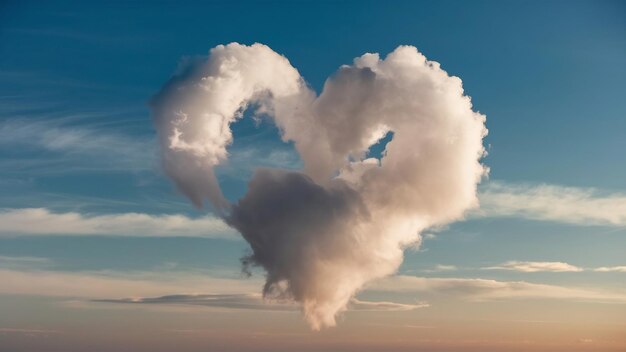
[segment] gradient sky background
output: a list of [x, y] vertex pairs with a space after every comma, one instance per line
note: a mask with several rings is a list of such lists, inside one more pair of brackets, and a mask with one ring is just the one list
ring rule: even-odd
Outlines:
[[[458, 351], [626, 351], [626, 17], [625, 1], [459, 1], [391, 2], [262, 2], [179, 4], [173, 2], [121, 3], [4, 1], [0, 5], [0, 351]], [[264, 280], [259, 270], [250, 279], [241, 274], [239, 258], [246, 253], [247, 244], [213, 218], [208, 210], [195, 210], [160, 171], [155, 133], [146, 101], [169, 79], [182, 57], [206, 55], [211, 47], [235, 41], [246, 44], [261, 42], [287, 57], [317, 92], [337, 68], [368, 51], [385, 55], [401, 44], [413, 45], [450, 74], [459, 76], [477, 111], [487, 115], [489, 179], [480, 184], [481, 209], [469, 213], [466, 220], [428, 232], [420, 249], [408, 249], [400, 272], [360, 293], [357, 299], [372, 302], [344, 313], [337, 327], [312, 333], [293, 306], [263, 305], [257, 295]], [[231, 201], [243, 195], [253, 167], [261, 165], [298, 169], [302, 164], [291, 145], [282, 144], [273, 125], [244, 119], [236, 123], [230, 163], [219, 171], [220, 181]], [[128, 213], [148, 214], [138, 222], [129, 223]], [[144, 297], [153, 297], [152, 303], [141, 303]], [[179, 220], [183, 227], [166, 227]]]

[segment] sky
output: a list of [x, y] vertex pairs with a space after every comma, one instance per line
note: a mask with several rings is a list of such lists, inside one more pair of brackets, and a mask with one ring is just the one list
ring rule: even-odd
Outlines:
[[[626, 108], [623, 83], [626, 79], [626, 3], [618, 1], [535, 1], [285, 2], [265, 1], [243, 2], [57, 2], [3, 1], [0, 8], [0, 351], [11, 351], [622, 351], [626, 349]], [[389, 275], [367, 281], [337, 316], [336, 326], [314, 331], [296, 303], [263, 301], [261, 294], [266, 279], [263, 265], [252, 268], [251, 277], [242, 272], [241, 258], [251, 254], [250, 246], [208, 201], [199, 209], [175, 187], [175, 180], [163, 170], [155, 97], [172, 77], [179, 77], [186, 63], [207, 62], [210, 49], [234, 42], [249, 46], [259, 42], [286, 58], [317, 96], [339, 79], [338, 69], [366, 53], [378, 53], [383, 60], [400, 45], [412, 45], [429, 60], [438, 62], [448, 75], [459, 77], [474, 111], [486, 116], [485, 156], [479, 161], [490, 169], [476, 189], [480, 206], [463, 210], [463, 216], [423, 228], [420, 242], [405, 246], [403, 262]], [[279, 128], [269, 119], [255, 119], [250, 109], [231, 125], [234, 136], [227, 161], [214, 168], [220, 188], [229, 203], [244, 197], [257, 166], [297, 171], [307, 166], [293, 142], [282, 142]], [[382, 159], [387, 138], [369, 150], [369, 156]]]

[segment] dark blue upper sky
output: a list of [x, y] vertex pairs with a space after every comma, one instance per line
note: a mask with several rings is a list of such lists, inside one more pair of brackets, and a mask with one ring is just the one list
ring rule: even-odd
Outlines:
[[28, 115], [83, 114], [87, 112], [98, 115], [72, 123], [102, 124], [103, 128], [123, 129], [126, 134], [152, 135], [146, 102], [171, 74], [182, 56], [204, 55], [215, 45], [236, 41], [243, 43], [262, 42], [286, 56], [316, 90], [320, 90], [326, 78], [340, 66], [365, 52], [379, 52], [384, 55], [400, 44], [414, 45], [430, 59], [440, 62], [449, 73], [460, 76], [476, 108], [488, 116], [491, 178], [513, 181], [543, 182], [617, 189], [626, 187], [626, 166], [621, 155], [626, 148], [626, 107], [623, 84], [626, 79], [625, 6], [623, 2], [548, 1], [537, 3], [518, 1], [458, 1], [394, 2], [391, 7], [379, 2], [284, 2], [258, 1], [246, 3], [104, 2], [35, 2], [22, 1], [4, 3], [0, 36], [0, 93], [5, 99], [2, 108]]

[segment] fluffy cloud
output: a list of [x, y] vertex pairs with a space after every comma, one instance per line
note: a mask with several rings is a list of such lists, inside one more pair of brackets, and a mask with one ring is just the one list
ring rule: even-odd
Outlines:
[[[486, 133], [485, 116], [473, 111], [470, 98], [464, 94], [461, 79], [449, 76], [436, 62], [429, 61], [412, 46], [400, 46], [383, 60], [376, 54], [366, 54], [343, 66], [327, 80], [320, 95], [314, 93], [287, 59], [261, 44], [249, 46], [234, 43], [212, 49], [207, 60], [187, 60], [151, 102], [154, 123], [157, 129], [164, 168], [180, 190], [199, 208], [207, 201], [250, 243], [252, 254], [243, 260], [246, 265], [259, 265], [268, 272], [263, 294], [269, 298], [292, 299], [301, 304], [305, 317], [313, 329], [335, 325], [335, 315], [346, 309], [355, 295], [367, 282], [392, 274], [401, 265], [404, 247], [419, 245], [421, 231], [431, 226], [442, 225], [462, 218], [466, 210], [477, 205], [476, 186], [487, 169], [479, 162], [484, 153], [482, 140]], [[229, 155], [227, 148], [234, 139], [229, 125], [240, 118], [248, 107], [272, 117], [284, 141], [293, 143], [303, 162], [303, 172], [264, 168], [255, 170], [245, 197], [232, 204], [225, 199], [217, 181], [215, 168], [225, 162]], [[368, 149], [392, 132], [380, 159], [368, 157]]]
[[517, 261], [510, 261], [503, 263], [496, 266], [487, 267], [482, 269], [497, 270], [508, 270], [524, 272], [540, 272], [544, 271], [551, 272], [579, 272], [585, 269], [566, 263], [562, 262], [539, 262]]
[[263, 104], [271, 97], [275, 99], [296, 95], [304, 88], [304, 83], [296, 69], [292, 67], [286, 59], [265, 46], [257, 44], [250, 47], [237, 44], [212, 48], [209, 61], [187, 60], [181, 64], [176, 74], [151, 101], [154, 120], [159, 137], [164, 168], [180, 190], [199, 208], [207, 198], [219, 211], [229, 207], [218, 185], [213, 167], [227, 159], [228, 154], [226, 148], [233, 140], [230, 124], [242, 115], [242, 111], [250, 102], [259, 101], [262, 110], [268, 109]]
[[550, 185], [513, 185], [496, 182], [489, 182], [480, 193], [481, 208], [479, 214], [492, 217], [503, 216], [519, 217], [537, 220], [544, 220], [583, 225], [595, 225], [626, 226], [626, 195], [618, 193], [608, 194], [589, 188], [579, 188]]
[[20, 209], [6, 209], [0, 210], [0, 236], [31, 235], [94, 235], [141, 236], [178, 236], [235, 238], [231, 229], [220, 219], [213, 216], [205, 216], [198, 218], [191, 218], [181, 215], [152, 215], [137, 213], [114, 214], [108, 215], [84, 215], [76, 212], [54, 213], [44, 208], [24, 208]]

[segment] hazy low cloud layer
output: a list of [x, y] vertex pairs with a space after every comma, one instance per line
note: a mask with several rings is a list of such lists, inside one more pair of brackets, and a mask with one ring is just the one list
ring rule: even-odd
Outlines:
[[535, 220], [542, 220], [581, 225], [593, 225], [626, 226], [626, 194], [602, 192], [591, 188], [579, 188], [554, 185], [519, 185], [496, 182], [488, 182], [480, 193], [481, 208], [479, 214], [492, 217], [502, 216], [519, 217]]
[[593, 301], [594, 302], [626, 304], [626, 292], [612, 291], [597, 289], [581, 288], [544, 284], [533, 283], [522, 281], [500, 281], [488, 279], [446, 278], [432, 278], [398, 275], [377, 281], [368, 286], [367, 290], [393, 292], [414, 292], [426, 299], [441, 299], [445, 297], [456, 297], [462, 299], [474, 301], [481, 301], [511, 299], [559, 299]]
[[[207, 201], [250, 243], [252, 254], [244, 259], [244, 264], [262, 266], [268, 273], [263, 293], [267, 298], [292, 299], [300, 303], [306, 318], [313, 329], [335, 325], [335, 318], [367, 282], [392, 274], [401, 264], [405, 247], [421, 243], [419, 233], [426, 228], [461, 219], [467, 210], [477, 205], [476, 186], [487, 170], [479, 161], [484, 154], [482, 139], [486, 135], [485, 116], [473, 111], [470, 98], [465, 96], [460, 78], [450, 76], [435, 62], [429, 61], [412, 46], [400, 46], [382, 60], [378, 54], [368, 54], [355, 58], [353, 64], [341, 66], [325, 83], [323, 91], [317, 96], [287, 59], [261, 44], [249, 46], [233, 43], [213, 48], [207, 60], [186, 60], [173, 77], [151, 101], [154, 122], [157, 129], [164, 169], [180, 190], [199, 208]], [[247, 194], [233, 205], [225, 199], [217, 181], [215, 168], [229, 158], [227, 147], [234, 141], [230, 126], [248, 107], [273, 118], [283, 140], [293, 142], [304, 164], [302, 172], [263, 168], [257, 169], [250, 182]], [[394, 133], [380, 159], [368, 157], [368, 149], [390, 133]]]
[[[199, 294], [197, 295], [172, 295], [156, 297], [117, 299], [110, 299], [96, 300], [97, 302], [116, 303], [139, 304], [182, 305], [189, 305], [220, 308], [257, 310], [280, 311], [291, 311], [299, 309], [293, 302], [285, 301], [270, 301], [264, 300], [261, 294]], [[363, 301], [356, 299], [352, 299], [348, 307], [349, 310], [366, 311], [407, 311], [427, 307], [429, 305], [424, 303], [416, 304], [407, 304], [383, 301]]]
[[[86, 272], [63, 272], [48, 270], [18, 270], [0, 269], [0, 294], [49, 296], [107, 301], [117, 303], [194, 304], [227, 308], [264, 309], [261, 295], [253, 293], [264, 284], [260, 280], [210, 276], [195, 272], [120, 272], [108, 271]], [[388, 277], [371, 283], [365, 288], [368, 293], [379, 292], [413, 295], [413, 302], [407, 303], [365, 301], [352, 298], [345, 309], [374, 311], [409, 310], [425, 307], [425, 301], [436, 307], [442, 300], [483, 301], [517, 299], [557, 299], [576, 300], [603, 303], [626, 304], [626, 291], [608, 290], [534, 283], [522, 281], [500, 281], [488, 279], [446, 278], [430, 278], [400, 275]], [[270, 300], [268, 310], [289, 310], [295, 307], [286, 301]]]
[[33, 235], [98, 235], [170, 237], [174, 236], [224, 238], [235, 238], [233, 232], [221, 219], [209, 215], [198, 218], [190, 218], [183, 215], [153, 215], [138, 213], [130, 213], [103, 215], [86, 215], [74, 212], [55, 213], [45, 208], [23, 208], [21, 209], [0, 209], [0, 236]]
[[186, 294], [196, 294], [202, 292], [206, 292], [214, 294], [227, 294], [243, 292], [254, 292], [263, 284], [259, 280], [222, 277], [212, 277], [202, 273], [170, 271], [150, 272], [121, 272], [107, 271], [85, 272], [67, 272], [47, 270], [12, 270], [0, 268], [0, 294], [51, 296], [90, 299], [117, 299], [121, 297], [138, 297], [170, 295], [174, 292]]

